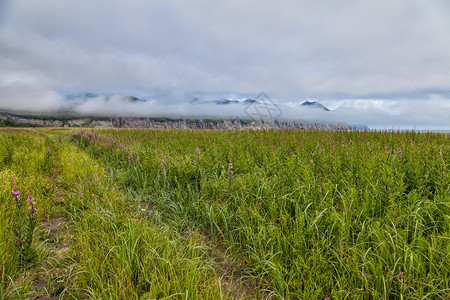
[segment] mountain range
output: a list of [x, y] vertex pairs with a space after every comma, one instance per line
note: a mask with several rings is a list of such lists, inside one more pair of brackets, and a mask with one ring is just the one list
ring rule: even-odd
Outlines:
[[[197, 98], [193, 98], [195, 99], [191, 101], [191, 103], [196, 104], [215, 104], [220, 105], [241, 104], [262, 104], [264, 103], [256, 99], [249, 98], [244, 100], [232, 99], [219, 99], [215, 100], [201, 101]], [[298, 106], [301, 106], [316, 109], [320, 109], [325, 111], [329, 111], [331, 110], [319, 102], [313, 101], [305, 101]], [[265, 102], [264, 104], [269, 105], [278, 105], [274, 103], [269, 103]]]
[[[279, 105], [271, 101], [269, 103], [266, 101], [262, 102], [258, 99], [248, 98], [244, 100], [236, 99], [229, 99], [225, 98], [212, 100], [201, 100], [195, 96], [189, 103], [196, 104], [215, 104], [219, 105], [242, 104], [256, 104]], [[72, 100], [77, 99], [86, 100], [101, 97], [107, 101], [111, 98], [111, 96], [103, 95], [98, 95], [91, 93], [85, 93], [83, 94], [67, 95], [65, 99]], [[324, 110], [325, 111], [329, 111], [331, 110], [319, 102], [313, 101], [305, 101], [298, 106]], [[134, 96], [123, 96], [122, 99], [126, 101], [133, 102], [146, 102], [146, 99], [142, 99]]]

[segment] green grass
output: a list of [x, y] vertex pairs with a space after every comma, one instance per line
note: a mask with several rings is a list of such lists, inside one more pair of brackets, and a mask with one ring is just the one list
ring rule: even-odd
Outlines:
[[[87, 154], [61, 138], [58, 133], [47, 131], [42, 132], [30, 131], [0, 132], [3, 144], [10, 143], [13, 150], [1, 151], [0, 158], [9, 157], [1, 167], [0, 214], [0, 250], [1, 298], [19, 299], [36, 296], [56, 296], [60, 298], [126, 299], [155, 298], [198, 299], [213, 299], [228, 298], [227, 292], [221, 290], [220, 277], [215, 274], [212, 259], [208, 254], [211, 250], [209, 245], [184, 237], [172, 226], [165, 224], [157, 212], [144, 211], [132, 196], [117, 189], [115, 181], [100, 165]], [[24, 263], [18, 257], [11, 229], [15, 227], [11, 190], [14, 177], [20, 190], [26, 186], [33, 194], [37, 202], [39, 228], [34, 234], [33, 248], [37, 254], [33, 261]], [[52, 233], [46, 226], [57, 226], [61, 218], [65, 229]], [[45, 278], [44, 287], [37, 288], [34, 284]], [[26, 211], [26, 203], [21, 204]]]
[[[371, 132], [275, 130], [248, 131], [168, 130], [114, 130], [9, 132], [0, 134], [1, 144], [10, 145], [0, 150], [2, 184], [0, 193], [2, 258], [2, 291], [10, 295], [14, 289], [27, 294], [27, 283], [17, 286], [17, 276], [25, 271], [16, 265], [6, 224], [11, 222], [8, 206], [11, 179], [15, 176], [42, 199], [41, 220], [62, 212], [70, 230], [67, 234], [71, 246], [65, 257], [54, 262], [56, 269], [71, 270], [54, 279], [53, 292], [63, 298], [148, 299], [170, 297], [177, 299], [214, 299], [239, 297], [300, 299], [367, 299], [446, 299], [450, 293], [450, 177], [448, 166], [450, 159], [450, 136], [445, 134], [406, 132]], [[228, 274], [218, 264], [218, 249], [227, 254], [224, 265], [234, 265], [235, 276]], [[35, 265], [55, 256], [41, 251]], [[241, 287], [224, 284], [230, 278], [240, 278]]]

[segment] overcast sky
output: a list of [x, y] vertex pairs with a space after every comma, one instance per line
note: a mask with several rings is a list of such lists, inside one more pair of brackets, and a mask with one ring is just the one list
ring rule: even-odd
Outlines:
[[[318, 118], [366, 124], [375, 127], [450, 129], [450, 0], [326, 0], [314, 1], [290, 0], [278, 1], [144, 0], [85, 0], [73, 1], [51, 0], [0, 0], [0, 110], [54, 111], [68, 106], [68, 97], [89, 92], [101, 97], [82, 100], [76, 110], [85, 113], [111, 113], [185, 115], [197, 113], [216, 115], [238, 113], [208, 105], [201, 109], [188, 103], [191, 98], [252, 97], [263, 91], [282, 107], [286, 117], [294, 118], [297, 105], [306, 100], [316, 100], [336, 110], [331, 114], [297, 112], [301, 118]], [[134, 95], [151, 101], [132, 105], [118, 101], [104, 101], [104, 96]]]

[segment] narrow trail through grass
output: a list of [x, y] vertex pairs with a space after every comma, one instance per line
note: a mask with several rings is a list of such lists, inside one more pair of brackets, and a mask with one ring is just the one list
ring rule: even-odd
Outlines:
[[[2, 276], [1, 299], [158, 299], [163, 298], [186, 299], [219, 299], [236, 298], [257, 299], [262, 297], [250, 290], [255, 288], [248, 279], [242, 278], [234, 264], [225, 253], [214, 248], [206, 236], [193, 229], [189, 232], [179, 231], [179, 227], [164, 221], [164, 217], [155, 208], [140, 200], [142, 196], [130, 191], [118, 189], [115, 177], [87, 152], [66, 140], [57, 132], [44, 132], [31, 130], [3, 136], [12, 147], [13, 155], [2, 167], [2, 220], [8, 226], [2, 227], [2, 238], [7, 248], [1, 250], [2, 258], [9, 257], [0, 265]], [[8, 212], [11, 182], [13, 178], [36, 197], [38, 210], [37, 225], [32, 246], [37, 256], [30, 262], [17, 264], [17, 256], [7, 256], [7, 252], [15, 253], [15, 247], [4, 229], [14, 226]], [[45, 193], [39, 192], [42, 188], [36, 182], [45, 186]]]
[[0, 299], [342, 299], [346, 298], [395, 299], [448, 299], [450, 276], [450, 147], [449, 136], [429, 133], [290, 131], [121, 130], [92, 130], [84, 131], [43, 129], [19, 130], [0, 130], [0, 202]]

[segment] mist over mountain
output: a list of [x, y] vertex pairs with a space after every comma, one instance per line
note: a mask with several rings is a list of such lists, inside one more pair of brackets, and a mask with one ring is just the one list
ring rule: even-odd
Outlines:
[[309, 107], [311, 108], [322, 109], [326, 111], [330, 111], [330, 109], [329, 109], [320, 103], [313, 101], [306, 101], [302, 103], [301, 106]]
[[[260, 98], [244, 94], [223, 95], [218, 97], [214, 95], [202, 94], [197, 95], [169, 94], [134, 95], [130, 94], [103, 94], [89, 91], [78, 93], [58, 93], [42, 94], [28, 93], [22, 98], [12, 97], [5, 94], [0, 103], [0, 111], [18, 113], [59, 114], [106, 116], [141, 117], [161, 117], [198, 119], [207, 118], [234, 118], [264, 120], [271, 119], [292, 121], [299, 120], [320, 120], [330, 122], [344, 122], [348, 124], [362, 124], [357, 128], [400, 129], [448, 130], [450, 126], [450, 103], [444, 98], [438, 95], [432, 95], [426, 99], [421, 100], [399, 99], [394, 100], [364, 99], [329, 99], [294, 101], [278, 97], [268, 98]], [[43, 102], [42, 97], [48, 99]]]

